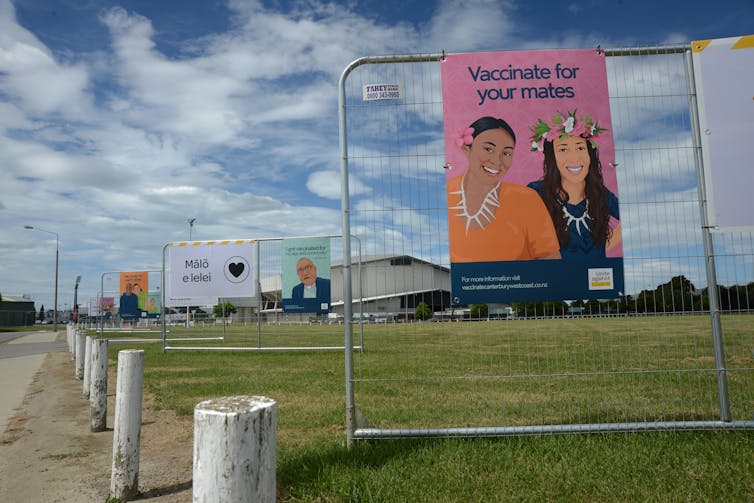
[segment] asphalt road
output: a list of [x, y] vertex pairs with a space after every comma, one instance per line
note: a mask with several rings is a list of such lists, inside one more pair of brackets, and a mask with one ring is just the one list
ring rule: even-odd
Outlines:
[[[2, 383], [2, 392], [0, 392], [0, 434], [5, 431], [10, 419], [21, 405], [34, 376], [40, 368], [47, 353], [53, 351], [67, 351], [67, 344], [64, 338], [65, 332], [39, 331], [41, 332], [0, 332], [0, 383]], [[57, 340], [59, 333], [64, 340]]]

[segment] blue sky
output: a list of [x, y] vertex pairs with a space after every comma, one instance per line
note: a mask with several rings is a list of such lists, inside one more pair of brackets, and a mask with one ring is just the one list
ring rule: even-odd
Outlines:
[[[28, 294], [39, 305], [52, 306], [55, 239], [53, 235], [23, 229], [26, 224], [60, 234], [60, 307], [72, 305], [75, 277], [82, 274], [79, 301], [98, 294], [102, 272], [159, 269], [163, 244], [188, 239], [187, 218], [194, 217], [193, 239], [320, 235], [341, 233], [337, 115], [337, 84], [344, 67], [360, 56], [404, 53], [647, 46], [754, 33], [754, 3], [750, 0], [711, 3], [622, 1], [536, 2], [470, 0], [465, 2], [406, 2], [395, 0], [352, 2], [136, 0], [122, 2], [65, 0], [0, 0], [0, 258], [0, 294]], [[370, 180], [353, 180], [367, 194]]]

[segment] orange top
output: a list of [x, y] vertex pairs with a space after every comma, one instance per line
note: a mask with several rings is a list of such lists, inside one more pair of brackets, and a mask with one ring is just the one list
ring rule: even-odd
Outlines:
[[498, 206], [493, 221], [483, 228], [471, 228], [466, 231], [466, 217], [459, 216], [460, 210], [451, 208], [459, 205], [462, 197], [460, 193], [463, 175], [447, 181], [449, 235], [451, 263], [466, 262], [483, 262], [529, 260], [541, 258], [559, 250], [559, 245], [552, 221], [539, 195], [531, 188], [501, 181]]

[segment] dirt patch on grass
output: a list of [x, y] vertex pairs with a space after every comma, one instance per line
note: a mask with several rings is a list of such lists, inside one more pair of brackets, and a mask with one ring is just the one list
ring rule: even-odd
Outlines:
[[[3, 433], [0, 443], [0, 472], [4, 481], [0, 486], [0, 501], [44, 501], [48, 502], [105, 501], [108, 497], [111, 477], [115, 378], [114, 372], [109, 375], [108, 412], [107, 431], [90, 433], [89, 402], [82, 395], [82, 381], [74, 378], [74, 364], [67, 352], [48, 353], [39, 373], [35, 377], [22, 406]], [[143, 403], [139, 479], [140, 501], [169, 502], [187, 502], [192, 500], [193, 418], [177, 417], [172, 411], [156, 410], [151, 397], [145, 394]]]

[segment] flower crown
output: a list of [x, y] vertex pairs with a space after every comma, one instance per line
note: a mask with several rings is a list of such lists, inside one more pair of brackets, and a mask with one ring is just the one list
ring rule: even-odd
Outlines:
[[560, 112], [556, 112], [548, 123], [539, 118], [534, 126], [530, 127], [532, 133], [531, 138], [532, 142], [531, 147], [531, 151], [543, 151], [544, 140], [552, 141], [557, 138], [563, 138], [569, 135], [579, 136], [588, 140], [594, 149], [598, 148], [597, 143], [592, 139], [608, 129], [601, 128], [596, 120], [587, 115], [577, 115], [575, 110], [566, 113]]

